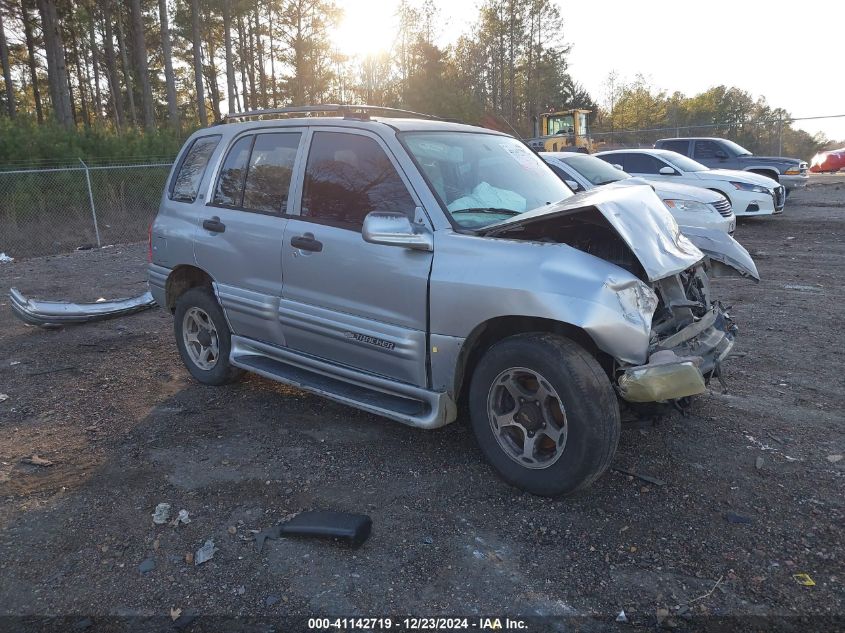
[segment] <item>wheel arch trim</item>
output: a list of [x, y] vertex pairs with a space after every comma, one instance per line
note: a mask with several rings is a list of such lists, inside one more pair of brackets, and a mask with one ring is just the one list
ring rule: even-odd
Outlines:
[[534, 332], [558, 334], [569, 339], [583, 347], [603, 365], [612, 362], [612, 357], [600, 349], [593, 337], [584, 328], [567, 322], [541, 317], [515, 315], [494, 317], [477, 325], [465, 339], [445, 336], [432, 335], [432, 381], [435, 389], [446, 389], [456, 401], [461, 401], [473, 370], [485, 351], [498, 342], [512, 336]]

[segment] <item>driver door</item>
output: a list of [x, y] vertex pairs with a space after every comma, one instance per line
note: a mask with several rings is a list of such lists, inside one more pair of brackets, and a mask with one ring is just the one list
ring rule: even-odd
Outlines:
[[375, 135], [365, 131], [316, 127], [310, 138], [308, 156], [301, 187], [301, 202], [289, 220], [284, 235], [282, 265], [285, 274], [279, 315], [287, 348], [419, 386], [427, 386], [427, 321], [428, 281], [433, 253], [365, 242], [360, 234], [365, 215], [374, 211], [404, 212], [416, 222], [427, 222], [418, 200], [384, 143]]

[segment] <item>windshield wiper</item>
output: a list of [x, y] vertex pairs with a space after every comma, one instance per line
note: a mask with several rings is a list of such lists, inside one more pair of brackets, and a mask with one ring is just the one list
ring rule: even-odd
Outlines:
[[501, 214], [514, 215], [519, 215], [521, 212], [506, 208], [486, 207], [479, 207], [477, 208], [459, 209], [451, 212], [452, 215], [467, 213], [485, 213], [501, 215]]

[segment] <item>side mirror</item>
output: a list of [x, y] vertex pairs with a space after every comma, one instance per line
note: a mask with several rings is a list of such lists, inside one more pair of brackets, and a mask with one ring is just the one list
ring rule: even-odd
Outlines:
[[563, 182], [574, 192], [584, 191], [582, 186], [578, 183], [573, 180], [567, 179]]
[[624, 169], [622, 165], [620, 164], [612, 164], [613, 167], [621, 171], [624, 171]]
[[364, 219], [362, 230], [362, 236], [364, 241], [375, 244], [404, 247], [415, 250], [428, 251], [433, 251], [433, 238], [430, 231], [425, 227], [413, 224], [408, 216], [402, 213], [388, 212], [371, 212]]
[[715, 157], [722, 161], [727, 160], [728, 156], [726, 152], [722, 150], [717, 150], [715, 153]]
[[677, 175], [677, 174], [676, 170], [671, 167], [667, 165], [659, 169], [659, 174], [664, 175]]

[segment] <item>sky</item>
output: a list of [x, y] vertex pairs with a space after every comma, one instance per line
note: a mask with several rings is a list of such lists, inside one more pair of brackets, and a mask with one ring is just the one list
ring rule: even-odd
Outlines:
[[[748, 90], [754, 97], [765, 96], [771, 106], [785, 108], [794, 118], [845, 114], [845, 0], [813, 0], [806, 2], [775, 0], [707, 0], [704, 4], [663, 0], [580, 2], [556, 0], [564, 19], [563, 40], [572, 46], [568, 70], [600, 104], [604, 98], [604, 83], [612, 70], [628, 80], [641, 72], [655, 88], [691, 95], [722, 84]], [[336, 0], [347, 16], [338, 34], [340, 49], [348, 53], [365, 53], [388, 47], [396, 32], [395, 11], [399, 0]], [[449, 44], [468, 31], [477, 18], [478, 0], [433, 0], [441, 12], [436, 35], [441, 47]], [[845, 140], [845, 117], [794, 122], [795, 126], [813, 133], [822, 132], [830, 139]]]

